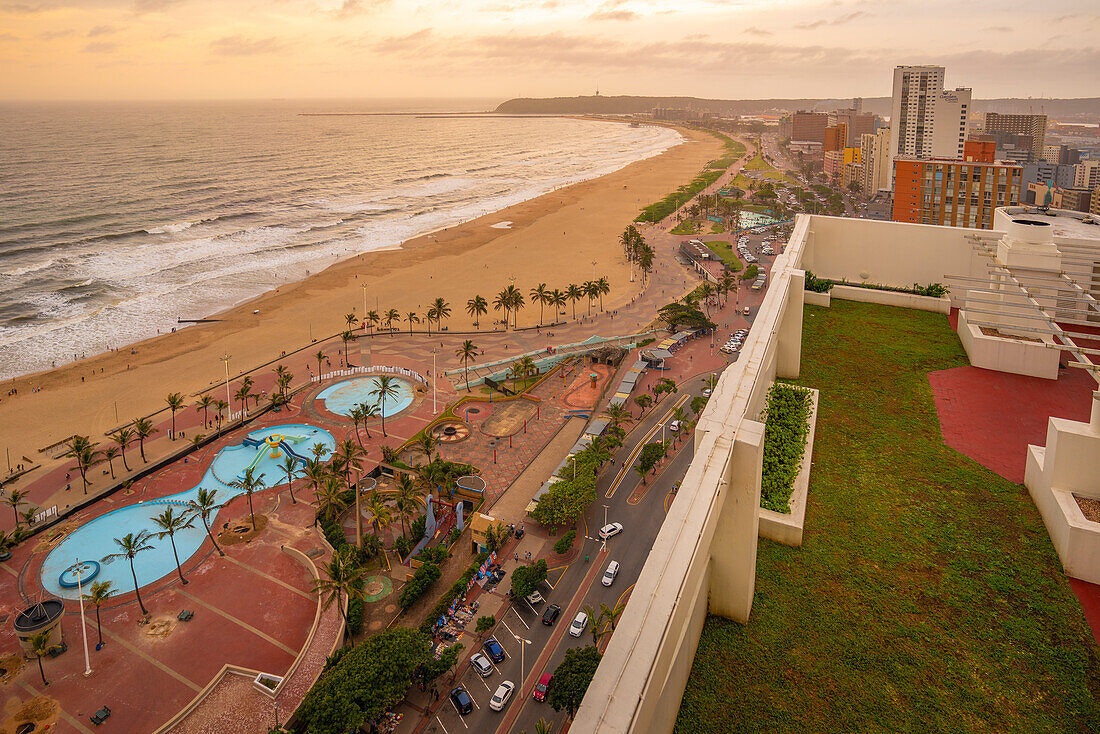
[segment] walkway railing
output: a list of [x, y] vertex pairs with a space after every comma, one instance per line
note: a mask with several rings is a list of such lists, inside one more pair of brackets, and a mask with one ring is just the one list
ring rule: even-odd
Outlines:
[[359, 374], [371, 374], [375, 373], [392, 374], [398, 374], [415, 380], [427, 386], [427, 379], [413, 370], [402, 367], [382, 365], [373, 366], [357, 366], [329, 372], [319, 376], [311, 376], [310, 382], [319, 382], [345, 376], [351, 376]]

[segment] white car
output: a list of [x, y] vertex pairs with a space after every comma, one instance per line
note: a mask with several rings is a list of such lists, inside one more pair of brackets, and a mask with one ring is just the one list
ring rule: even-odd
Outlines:
[[535, 590], [530, 594], [525, 597], [526, 601], [533, 606], [540, 603], [544, 601], [544, 599], [539, 591]]
[[602, 580], [602, 585], [609, 587], [612, 585], [619, 571], [620, 566], [617, 561], [612, 560], [605, 571]]
[[668, 424], [668, 428], [670, 432], [675, 433], [680, 429], [680, 422], [677, 420], [673, 420]]
[[605, 526], [600, 529], [599, 534], [602, 539], [606, 539], [615, 536], [623, 531], [623, 524], [616, 522], [605, 525]]
[[514, 683], [506, 680], [500, 684], [490, 701], [489, 705], [492, 710], [497, 711], [502, 711], [504, 707], [507, 703], [515, 688]]
[[578, 638], [583, 634], [588, 622], [588, 616], [584, 611], [579, 612], [571, 624], [569, 631], [570, 635]]

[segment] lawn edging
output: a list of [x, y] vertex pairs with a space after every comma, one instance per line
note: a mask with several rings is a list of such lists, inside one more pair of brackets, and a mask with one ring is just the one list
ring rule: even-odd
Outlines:
[[837, 284], [830, 289], [829, 293], [833, 298], [879, 304], [946, 314], [950, 313], [951, 303], [950, 298], [946, 296], [942, 297], [922, 296], [910, 293], [855, 286], [848, 286]]
[[781, 513], [761, 507], [759, 515], [759, 536], [789, 546], [798, 547], [802, 546], [807, 501], [812, 461], [812, 456], [820, 394], [819, 390], [812, 388], [803, 388], [809, 390], [811, 397], [810, 413], [808, 417], [809, 426], [806, 446], [790, 500], [791, 513]]

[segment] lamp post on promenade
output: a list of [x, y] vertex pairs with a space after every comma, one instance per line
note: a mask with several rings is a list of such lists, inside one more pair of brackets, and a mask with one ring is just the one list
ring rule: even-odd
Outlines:
[[82, 579], [83, 567], [78, 558], [75, 563], [66, 570], [76, 574], [78, 592], [84, 655], [85, 659], [85, 666], [84, 677], [90, 676], [93, 672], [90, 665], [90, 661], [87, 638], [87, 629], [85, 624], [84, 603], [82, 589]]
[[232, 408], [232, 400], [229, 382], [230, 382], [229, 373], [229, 361], [231, 356], [227, 353], [223, 356], [222, 360], [225, 366], [225, 382], [227, 398], [227, 403], [229, 407], [230, 418], [231, 420]]

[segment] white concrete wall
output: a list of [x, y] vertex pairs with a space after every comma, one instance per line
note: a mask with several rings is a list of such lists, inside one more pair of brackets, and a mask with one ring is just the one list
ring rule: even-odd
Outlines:
[[1054, 343], [1048, 338], [1042, 343], [988, 336], [982, 333], [979, 327], [969, 323], [969, 314], [965, 311], [960, 311], [957, 332], [972, 366], [988, 369], [1057, 380], [1060, 350], [1048, 348], [1045, 343]]
[[835, 285], [830, 291], [831, 296], [838, 299], [872, 303], [933, 312], [944, 314], [950, 314], [951, 302], [949, 297], [936, 298], [908, 293], [839, 285]]
[[795, 479], [790, 502], [791, 513], [782, 513], [761, 508], [759, 512], [759, 536], [789, 546], [800, 547], [802, 543], [810, 477], [812, 464], [812, 456], [820, 396], [819, 390], [811, 389], [811, 397], [812, 403], [809, 418], [809, 429], [806, 446], [798, 474]]

